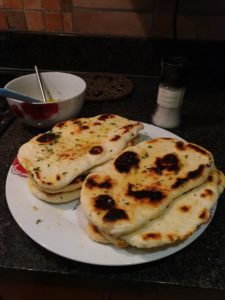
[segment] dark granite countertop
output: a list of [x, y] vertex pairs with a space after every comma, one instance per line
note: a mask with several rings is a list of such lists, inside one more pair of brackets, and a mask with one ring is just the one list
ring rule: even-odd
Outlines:
[[[56, 255], [43, 248], [30, 239], [15, 222], [8, 209], [5, 194], [5, 185], [7, 173], [20, 145], [33, 136], [37, 132], [23, 126], [16, 118], [0, 137], [0, 154], [1, 158], [0, 179], [0, 276], [23, 276], [33, 278], [45, 277], [49, 280], [56, 280], [75, 281], [85, 285], [91, 284], [100, 286], [112, 286], [115, 282], [122, 286], [128, 284], [144, 285], [157, 284], [192, 288], [211, 289], [225, 291], [225, 224], [224, 220], [225, 202], [224, 194], [220, 197], [214, 218], [207, 229], [197, 240], [181, 251], [166, 258], [153, 262], [135, 266], [123, 267], [100, 267], [69, 260]], [[185, 96], [182, 113], [182, 122], [180, 127], [171, 131], [187, 140], [204, 146], [214, 154], [216, 165], [225, 173], [225, 157], [224, 152], [225, 130], [225, 89], [218, 78], [213, 77], [202, 80], [194, 79], [189, 82]], [[103, 113], [113, 113], [147, 123], [151, 123], [151, 115], [155, 106], [159, 78], [150, 74], [140, 75], [140, 74], [127, 76], [134, 82], [134, 92], [128, 97], [120, 101], [97, 104], [86, 102], [80, 116], [91, 116]], [[125, 69], [124, 73], [130, 73]]]

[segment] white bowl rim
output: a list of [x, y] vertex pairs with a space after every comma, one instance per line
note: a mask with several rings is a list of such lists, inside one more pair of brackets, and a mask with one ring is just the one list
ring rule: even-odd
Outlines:
[[[83, 93], [84, 93], [87, 87], [85, 80], [77, 75], [68, 72], [52, 71], [47, 71], [45, 72], [41, 72], [41, 74], [50, 74], [48, 73], [54, 74], [58, 74], [67, 75], [75, 77], [81, 81], [84, 85], [83, 88], [80, 93], [73, 97], [78, 97]], [[31, 73], [29, 74], [23, 75], [13, 79], [5, 84], [4, 88], [11, 89], [7, 87], [12, 83], [18, 81], [27, 77], [33, 76], [37, 76], [36, 75], [35, 73]], [[31, 105], [48, 105], [56, 103], [63, 103], [69, 101], [71, 101], [72, 97], [67, 99], [57, 101], [47, 102], [42, 102], [28, 103]], [[8, 97], [5, 97], [19, 103], [24, 102], [22, 101]], [[75, 101], [78, 99], [74, 99]], [[11, 91], [16, 91], [14, 90], [13, 90]]]

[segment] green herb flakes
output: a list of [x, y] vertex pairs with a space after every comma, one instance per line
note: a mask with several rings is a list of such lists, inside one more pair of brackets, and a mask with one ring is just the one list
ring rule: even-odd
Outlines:
[[36, 222], [36, 224], [38, 224], [42, 222], [42, 220], [41, 219], [37, 219]]

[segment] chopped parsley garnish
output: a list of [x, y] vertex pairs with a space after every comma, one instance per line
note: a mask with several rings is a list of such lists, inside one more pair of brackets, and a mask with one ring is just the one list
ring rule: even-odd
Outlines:
[[37, 219], [36, 222], [36, 224], [38, 224], [42, 222], [42, 220], [41, 219]]
[[33, 171], [35, 172], [40, 171], [40, 167], [37, 167], [33, 168]]

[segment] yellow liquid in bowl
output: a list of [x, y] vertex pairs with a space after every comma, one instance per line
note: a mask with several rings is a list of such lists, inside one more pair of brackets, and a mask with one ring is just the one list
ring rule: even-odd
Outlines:
[[55, 102], [59, 100], [57, 100], [52, 98], [49, 98], [48, 97], [47, 102]]

